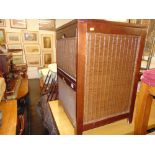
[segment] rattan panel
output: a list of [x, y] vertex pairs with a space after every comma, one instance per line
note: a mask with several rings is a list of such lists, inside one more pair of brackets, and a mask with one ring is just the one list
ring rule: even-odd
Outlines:
[[76, 50], [77, 38], [75, 37], [71, 38], [67, 38], [61, 39], [57, 41], [57, 61], [58, 67], [59, 67], [67, 73], [74, 78], [76, 78], [76, 54], [77, 48]]
[[63, 106], [71, 121], [74, 126], [76, 126], [76, 92], [72, 89], [58, 76], [59, 93], [59, 99]]
[[87, 33], [87, 39], [86, 60], [85, 71], [84, 106], [84, 124], [90, 123], [109, 118], [113, 116], [124, 114], [129, 112], [131, 103], [131, 99], [133, 88], [133, 83], [135, 75], [135, 69], [137, 58], [139, 45], [140, 41], [140, 37], [136, 36], [126, 35], [109, 34], [93, 33]]

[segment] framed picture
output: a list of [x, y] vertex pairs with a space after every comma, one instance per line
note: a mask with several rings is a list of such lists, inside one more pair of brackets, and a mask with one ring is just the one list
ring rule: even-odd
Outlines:
[[4, 44], [6, 40], [5, 36], [5, 32], [4, 29], [0, 29], [0, 44]]
[[23, 34], [23, 41], [26, 43], [38, 43], [38, 32], [32, 31], [24, 31]]
[[55, 20], [53, 19], [40, 19], [39, 22], [39, 30], [46, 30], [51, 31], [55, 31]]
[[10, 20], [10, 22], [11, 28], [15, 28], [26, 29], [27, 27], [27, 23], [25, 19], [21, 20], [15, 19], [14, 19]]
[[47, 35], [49, 34], [45, 35], [42, 35], [41, 39], [42, 37], [42, 48], [45, 50], [52, 50], [53, 44], [53, 35]]
[[13, 63], [16, 64], [23, 64], [24, 63], [23, 58], [23, 56], [21, 55], [13, 55]]
[[44, 65], [47, 65], [52, 63], [52, 54], [50, 53], [44, 53], [43, 56], [43, 61]]
[[40, 55], [33, 55], [29, 56], [31, 55], [26, 55], [26, 59], [28, 67], [29, 66], [34, 66], [39, 67], [41, 64]]
[[0, 19], [0, 27], [4, 27], [5, 25], [5, 19]]
[[21, 43], [21, 37], [20, 33], [11, 32], [7, 32], [9, 33], [6, 33], [7, 43]]
[[22, 49], [22, 45], [20, 44], [7, 44], [9, 50], [10, 49]]
[[21, 51], [17, 51], [16, 53], [16, 51], [11, 53], [14, 55], [22, 55], [23, 53], [23, 49], [21, 44], [7, 44], [8, 49], [21, 49]]
[[32, 55], [40, 54], [40, 46], [37, 44], [28, 44], [26, 45], [25, 43], [24, 48], [25, 54], [29, 55], [27, 54]]

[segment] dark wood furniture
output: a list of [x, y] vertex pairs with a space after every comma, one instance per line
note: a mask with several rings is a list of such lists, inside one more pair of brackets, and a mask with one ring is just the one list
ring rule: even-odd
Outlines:
[[144, 47], [146, 32], [146, 27], [133, 24], [114, 22], [99, 20], [74, 20], [57, 29], [56, 37], [57, 39], [57, 54], [58, 76], [59, 95], [59, 99], [63, 107], [75, 129], [76, 134], [82, 134], [83, 131], [113, 122], [121, 119], [128, 118], [130, 123], [132, 121], [137, 85], [139, 78], [139, 73], [142, 55]]

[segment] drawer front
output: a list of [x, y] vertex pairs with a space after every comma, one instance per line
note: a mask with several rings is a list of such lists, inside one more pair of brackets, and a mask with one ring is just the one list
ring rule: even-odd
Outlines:
[[65, 111], [68, 116], [74, 127], [76, 127], [76, 92], [70, 87], [66, 84], [65, 80], [64, 80], [58, 76], [58, 80], [59, 94], [59, 100], [62, 104], [62, 107], [63, 105]]

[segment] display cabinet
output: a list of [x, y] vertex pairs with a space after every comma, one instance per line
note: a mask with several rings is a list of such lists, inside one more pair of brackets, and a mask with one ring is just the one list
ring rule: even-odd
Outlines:
[[83, 131], [113, 122], [119, 120], [127, 118], [131, 122], [132, 120], [137, 87], [139, 77], [139, 73], [142, 55], [144, 47], [146, 32], [146, 27], [133, 24], [116, 22], [101, 20], [84, 20], [74, 20], [57, 29], [56, 35], [57, 41], [57, 55], [59, 99], [66, 113], [75, 129], [75, 134], [82, 134]]

